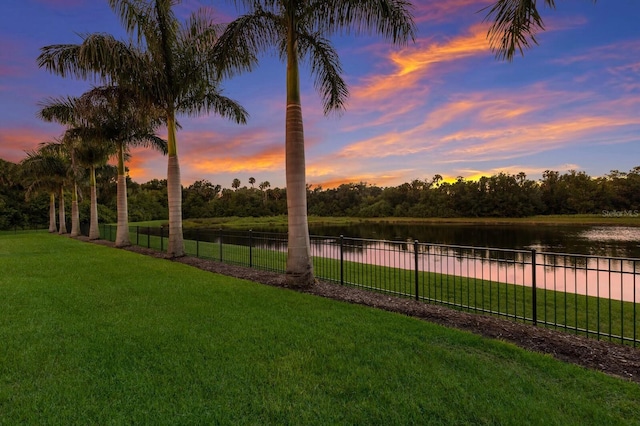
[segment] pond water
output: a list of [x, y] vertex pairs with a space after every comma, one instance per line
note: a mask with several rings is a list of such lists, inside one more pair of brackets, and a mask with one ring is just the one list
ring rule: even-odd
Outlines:
[[311, 226], [310, 231], [312, 235], [329, 236], [338, 236], [342, 235], [350, 237], [399, 241], [416, 240], [427, 243], [511, 249], [536, 249], [537, 251], [567, 253], [613, 257], [640, 258], [640, 227], [573, 225], [493, 225], [471, 224], [375, 224], [364, 223], [345, 226]]
[[[495, 225], [473, 224], [382, 224], [361, 223], [347, 226], [310, 226], [310, 234], [327, 238], [312, 238], [312, 250], [324, 257], [340, 258], [342, 249], [350, 261], [365, 264], [397, 267], [408, 270], [417, 268], [424, 271], [434, 271], [468, 277], [494, 280], [527, 286], [532, 286], [534, 272], [532, 250], [537, 250], [535, 271], [537, 287], [559, 291], [636, 302], [640, 292], [640, 262], [625, 259], [640, 259], [640, 228], [620, 226], [563, 225]], [[287, 246], [266, 237], [253, 242], [258, 246], [285, 251]], [[199, 232], [200, 240], [217, 241], [219, 231]], [[283, 229], [257, 229], [252, 231], [286, 233]], [[225, 237], [225, 243], [247, 244], [246, 237], [235, 242]], [[349, 243], [340, 249], [339, 237], [348, 237]], [[414, 240], [419, 241], [419, 257], [416, 261]], [[184, 238], [194, 238], [186, 230]], [[623, 258], [614, 261], [608, 258]]]

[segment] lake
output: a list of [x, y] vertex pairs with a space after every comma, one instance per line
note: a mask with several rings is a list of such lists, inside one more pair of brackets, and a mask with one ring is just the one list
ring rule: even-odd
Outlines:
[[497, 225], [444, 223], [434, 224], [383, 224], [362, 223], [345, 226], [325, 226], [311, 225], [310, 234], [322, 236], [338, 236], [342, 235], [357, 238], [377, 239], [395, 241], [417, 240], [426, 243], [512, 249], [536, 249], [537, 251], [567, 253], [613, 257], [640, 258], [640, 228], [624, 226], [558, 225]]
[[[637, 302], [640, 292], [640, 260], [626, 260], [640, 258], [640, 228], [624, 226], [563, 225], [526, 225], [442, 224], [410, 224], [360, 223], [347, 226], [313, 225], [310, 230], [312, 235], [312, 251], [316, 256], [340, 259], [345, 256], [345, 260], [366, 265], [379, 265], [410, 270], [416, 269], [470, 278], [486, 279], [526, 286], [532, 286], [536, 274], [535, 282], [538, 287], [563, 292]], [[246, 232], [226, 234], [223, 241], [228, 244], [250, 245], [286, 252], [286, 237], [282, 239], [284, 229], [257, 229], [251, 244]], [[185, 230], [185, 238], [206, 241], [219, 241], [219, 230]], [[279, 232], [280, 236], [269, 234], [257, 235], [263, 232]], [[531, 251], [536, 249], [535, 269]], [[346, 244], [340, 243], [340, 235], [345, 236]], [[411, 243], [415, 240], [421, 242], [417, 248]]]

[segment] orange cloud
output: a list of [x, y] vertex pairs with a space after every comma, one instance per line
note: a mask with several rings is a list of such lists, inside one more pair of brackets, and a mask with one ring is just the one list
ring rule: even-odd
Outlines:
[[[464, 130], [453, 133], [443, 138], [443, 142], [447, 142], [453, 147], [449, 152], [450, 157], [468, 160], [488, 160], [507, 159], [519, 157], [558, 148], [562, 146], [581, 144], [587, 139], [595, 137], [599, 133], [604, 131], [627, 126], [640, 125], [639, 120], [625, 117], [572, 116], [568, 116], [553, 121], [541, 123], [530, 123], [526, 125], [508, 125], [498, 129], [490, 130]], [[455, 148], [456, 143], [464, 146]], [[618, 142], [626, 142], [629, 140], [618, 140]]]
[[476, 93], [456, 96], [452, 101], [441, 106], [431, 112], [414, 126], [405, 130], [389, 130], [348, 145], [335, 154], [335, 158], [352, 160], [361, 159], [378, 159], [407, 156], [428, 152], [436, 153], [438, 163], [456, 162], [470, 160], [492, 160], [512, 158], [588, 141], [592, 143], [603, 143], [601, 135], [612, 130], [630, 129], [630, 134], [616, 137], [607, 136], [606, 143], [626, 143], [634, 138], [632, 130], [640, 126], [640, 118], [632, 112], [638, 110], [640, 96], [631, 95], [612, 101], [599, 101], [595, 94], [587, 92], [570, 92], [549, 90], [542, 85], [534, 85], [514, 93]]
[[212, 174], [228, 172], [250, 172], [284, 170], [284, 147], [274, 147], [268, 148], [256, 153], [233, 155], [227, 154], [210, 159], [194, 158], [190, 158], [182, 162], [188, 165], [191, 169]]
[[38, 129], [22, 128], [4, 128], [0, 133], [0, 158], [13, 162], [18, 162], [25, 158], [25, 150], [29, 150], [36, 149], [39, 143], [52, 140], [51, 133], [42, 131]]
[[461, 60], [483, 55], [489, 52], [485, 25], [475, 25], [465, 34], [439, 42], [432, 40], [419, 40], [417, 44], [389, 54], [387, 60], [393, 67], [393, 71], [364, 78], [361, 83], [352, 87], [349, 108], [350, 113], [364, 114], [375, 112], [377, 117], [373, 120], [363, 120], [352, 126], [347, 130], [356, 130], [363, 127], [370, 128], [393, 121], [417, 110], [425, 103], [431, 88], [427, 81], [436, 82], [435, 72], [442, 73], [448, 66]]
[[399, 180], [399, 175], [387, 174], [383, 175], [363, 174], [361, 175], [354, 175], [330, 178], [324, 180], [320, 179], [308, 179], [312, 188], [321, 187], [324, 189], [329, 189], [336, 188], [344, 184], [363, 182], [381, 187], [392, 185]]

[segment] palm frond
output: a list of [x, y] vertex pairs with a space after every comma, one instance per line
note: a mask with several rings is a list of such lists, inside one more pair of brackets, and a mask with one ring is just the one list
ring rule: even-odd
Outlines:
[[342, 70], [338, 54], [328, 39], [322, 37], [318, 34], [310, 34], [301, 33], [299, 36], [299, 52], [301, 57], [309, 55], [311, 63], [311, 69], [312, 73], [315, 77], [314, 82], [315, 87], [320, 93], [323, 101], [324, 113], [326, 114], [331, 111], [335, 111], [339, 112], [345, 109], [345, 103], [349, 93], [346, 83], [341, 76]]
[[415, 40], [416, 28], [412, 14], [413, 5], [409, 0], [319, 0], [311, 2], [309, 11], [310, 17], [310, 24], [313, 23], [313, 28], [323, 34], [350, 33], [360, 34], [365, 33], [370, 34], [374, 33], [394, 42], [392, 43], [401, 45]]
[[41, 108], [37, 114], [40, 119], [50, 122], [56, 122], [65, 125], [71, 125], [78, 120], [77, 112], [76, 108], [77, 98], [68, 96], [66, 97], [50, 97], [38, 104]]
[[247, 111], [236, 101], [224, 96], [214, 88], [203, 93], [190, 93], [189, 96], [183, 99], [181, 104], [179, 104], [180, 109], [189, 115], [196, 116], [206, 112], [212, 112], [222, 117], [230, 119], [239, 124], [245, 124], [249, 115]]
[[241, 16], [226, 26], [225, 30], [218, 40], [210, 60], [215, 65], [221, 76], [229, 77], [235, 75], [238, 71], [251, 70], [257, 63], [257, 56], [279, 42], [286, 33], [278, 16], [260, 9], [253, 14]]
[[[542, 18], [537, 9], [536, 0], [498, 0], [495, 4], [482, 10], [489, 10], [484, 20], [493, 22], [488, 32], [489, 43], [497, 58], [511, 60], [517, 51], [523, 54], [525, 48], [529, 48], [533, 44], [537, 44], [536, 33], [544, 29], [544, 24]], [[544, 0], [546, 5], [555, 8], [555, 0]]]

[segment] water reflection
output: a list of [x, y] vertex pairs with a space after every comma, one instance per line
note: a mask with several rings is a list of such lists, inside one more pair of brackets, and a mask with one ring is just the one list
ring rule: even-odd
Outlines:
[[640, 227], [573, 225], [499, 225], [467, 224], [381, 224], [360, 223], [347, 226], [311, 226], [311, 233], [317, 235], [337, 236], [342, 235], [358, 238], [380, 239], [396, 241], [417, 240], [427, 243], [481, 247], [492, 247], [508, 249], [535, 249], [539, 251], [569, 253], [615, 257], [640, 258]]
[[[569, 225], [478, 225], [456, 224], [409, 225], [364, 223], [348, 226], [315, 226], [311, 228], [312, 234], [323, 237], [312, 237], [312, 252], [317, 256], [371, 265], [386, 266], [410, 271], [417, 269], [426, 272], [435, 272], [474, 279], [494, 281], [532, 287], [534, 272], [532, 250], [538, 251], [535, 260], [536, 287], [552, 290], [636, 302], [640, 299], [640, 279], [635, 278], [640, 271], [640, 251], [638, 244], [640, 240], [640, 228]], [[281, 233], [254, 232], [250, 238], [247, 232], [224, 230], [224, 243], [258, 247], [286, 252], [286, 235]], [[220, 242], [219, 230], [197, 231], [197, 237], [185, 229], [185, 238]], [[340, 235], [350, 236], [341, 240]]]
[[536, 253], [534, 277], [533, 251], [441, 245], [409, 242], [395, 242], [345, 238], [341, 239], [313, 240], [312, 249], [313, 253], [319, 256], [367, 265], [381, 266], [410, 271], [431, 272], [476, 280], [483, 280], [532, 287], [535, 279], [537, 288], [569, 293], [634, 302], [638, 302], [640, 295], [640, 281], [636, 278], [640, 270], [640, 260], [601, 257], [585, 255], [550, 253]]

